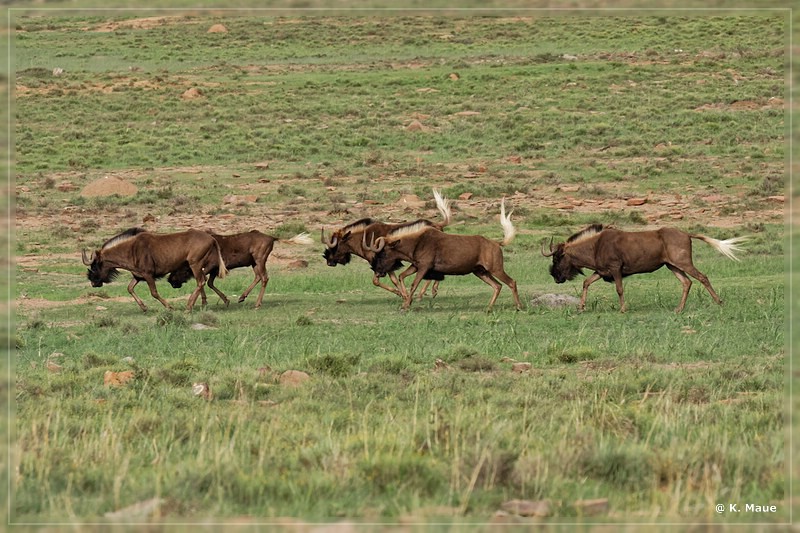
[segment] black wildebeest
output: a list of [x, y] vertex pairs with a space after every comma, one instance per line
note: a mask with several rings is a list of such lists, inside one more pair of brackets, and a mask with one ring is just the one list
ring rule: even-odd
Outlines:
[[376, 273], [384, 272], [398, 261], [407, 261], [411, 263], [411, 267], [400, 275], [401, 286], [405, 277], [415, 272], [417, 273], [410, 289], [404, 298], [403, 309], [409, 308], [415, 290], [426, 274], [432, 271], [440, 275], [464, 275], [472, 273], [492, 287], [494, 291], [487, 310], [492, 308], [502, 287], [498, 279], [507, 285], [511, 290], [518, 310], [522, 309], [515, 281], [505, 272], [502, 247], [507, 245], [515, 238], [516, 231], [510, 219], [511, 212], [505, 214], [504, 199], [501, 203], [500, 221], [504, 232], [504, 239], [499, 242], [490, 240], [480, 235], [459, 235], [447, 234], [425, 226], [403, 228], [377, 238], [367, 246], [376, 254], [371, 264]]
[[187, 308], [191, 310], [206, 281], [206, 274], [213, 269], [219, 269], [219, 277], [224, 277], [227, 271], [218, 245], [210, 235], [198, 230], [190, 230], [169, 234], [158, 234], [149, 232], [141, 228], [132, 228], [106, 241], [101, 248], [88, 255], [84, 249], [82, 253], [82, 262], [89, 267], [87, 276], [93, 287], [99, 287], [114, 280], [120, 274], [118, 269], [129, 270], [134, 277], [128, 286], [128, 291], [143, 311], [147, 310], [146, 304], [134, 293], [135, 286], [141, 281], [145, 281], [148, 285], [151, 295], [167, 308], [172, 308], [157, 292], [155, 281], [187, 263], [197, 283], [197, 287], [189, 297]]
[[[378, 237], [384, 236], [390, 231], [413, 225], [425, 225], [440, 230], [450, 223], [451, 213], [448, 200], [442, 196], [438, 190], [434, 189], [433, 193], [437, 208], [442, 216], [442, 222], [437, 223], [422, 219], [411, 222], [392, 224], [386, 224], [370, 218], [361, 219], [337, 230], [327, 239], [323, 229], [321, 233], [321, 242], [327, 247], [323, 255], [328, 265], [334, 267], [339, 264], [345, 265], [349, 263], [352, 253], [371, 263], [375, 254], [364, 244], [365, 239], [373, 240]], [[398, 280], [394, 272], [404, 265], [398, 260], [392, 267], [379, 274], [375, 271], [372, 284], [405, 298], [405, 288]], [[431, 274], [427, 281], [420, 295], [424, 294], [428, 284], [431, 280], [435, 281], [432, 292], [435, 297], [438, 287], [438, 282], [444, 277]], [[394, 285], [394, 289], [381, 283], [379, 279], [387, 274]]]
[[[242, 267], [252, 267], [254, 272], [254, 280], [238, 299], [239, 304], [246, 299], [257, 283], [261, 282], [261, 288], [255, 305], [256, 309], [261, 307], [263, 297], [269, 278], [266, 266], [267, 261], [272, 251], [275, 241], [293, 244], [312, 244], [313, 242], [305, 232], [288, 239], [279, 239], [256, 230], [230, 235], [224, 235], [208, 232], [218, 243], [227, 269], [231, 270]], [[188, 264], [184, 264], [181, 268], [170, 273], [168, 280], [174, 288], [178, 288], [192, 277], [192, 272]], [[215, 268], [209, 272], [208, 285], [220, 298], [227, 307], [229, 301], [225, 294], [215, 287], [214, 281], [218, 276], [218, 272]], [[205, 293], [201, 293], [202, 305], [206, 305]]]
[[556, 283], [563, 283], [583, 273], [582, 268], [589, 268], [595, 272], [584, 281], [579, 309], [584, 311], [588, 287], [599, 279], [615, 283], [621, 312], [625, 312], [622, 279], [628, 275], [652, 272], [666, 265], [682, 284], [683, 292], [676, 313], [683, 311], [692, 282], [687, 274], [700, 281], [717, 304], [722, 303], [706, 276], [694, 267], [692, 260], [692, 239], [702, 240], [730, 259], [738, 260], [733, 252], [741, 249], [737, 245], [747, 237], [736, 237], [722, 241], [698, 234], [689, 234], [674, 228], [663, 228], [651, 231], [627, 232], [597, 224], [593, 224], [568, 238], [566, 242], [553, 247], [551, 238], [549, 254], [545, 250], [542, 242], [542, 254], [546, 257], [554, 257], [550, 272]]

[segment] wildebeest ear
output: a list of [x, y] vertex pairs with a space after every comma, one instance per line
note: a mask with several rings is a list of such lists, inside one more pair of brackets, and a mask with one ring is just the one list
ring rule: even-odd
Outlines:
[[348, 239], [351, 234], [351, 231], [348, 231], [342, 236], [341, 240], [344, 241]]

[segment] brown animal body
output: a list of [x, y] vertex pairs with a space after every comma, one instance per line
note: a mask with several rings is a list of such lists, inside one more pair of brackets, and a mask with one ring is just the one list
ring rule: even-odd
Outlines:
[[[260, 281], [261, 287], [255, 305], [256, 309], [261, 307], [263, 297], [269, 278], [266, 266], [267, 261], [273, 249], [275, 241], [294, 244], [311, 244], [311, 239], [304, 233], [288, 239], [279, 239], [256, 230], [247, 232], [229, 235], [224, 235], [208, 232], [219, 245], [227, 270], [245, 267], [252, 267], [254, 272], [254, 279], [250, 285], [238, 298], [239, 303], [243, 302]], [[184, 264], [181, 268], [170, 273], [168, 280], [174, 288], [179, 288], [185, 282], [192, 278], [192, 271], [188, 264]], [[229, 301], [225, 294], [215, 287], [214, 280], [219, 277], [217, 268], [209, 271], [208, 286], [218, 295], [225, 305], [229, 305]], [[205, 293], [201, 293], [202, 304], [206, 305]]]
[[[437, 208], [443, 217], [443, 221], [438, 223], [423, 219], [405, 223], [387, 224], [371, 218], [364, 218], [341, 228], [326, 238], [323, 230], [321, 234], [321, 242], [327, 246], [323, 255], [328, 265], [334, 267], [339, 264], [344, 265], [348, 264], [353, 254], [362, 258], [371, 263], [374, 257], [375, 253], [366, 246], [365, 241], [371, 242], [379, 237], [385, 237], [390, 232], [414, 225], [430, 227], [440, 231], [450, 223], [451, 213], [448, 200], [442, 197], [438, 190], [433, 190]], [[375, 272], [373, 279], [374, 285], [405, 298], [405, 288], [399, 281], [395, 274], [396, 270], [403, 266], [402, 261], [397, 260], [393, 266], [380, 273]], [[432, 292], [435, 297], [438, 289], [438, 283], [443, 277], [437, 276], [428, 279], [425, 286], [421, 292], [420, 298], [431, 280], [435, 281]], [[388, 275], [395, 288], [380, 283], [380, 278]]]
[[699, 280], [717, 304], [722, 303], [706, 276], [692, 265], [692, 239], [702, 240], [727, 257], [738, 261], [733, 252], [739, 250], [738, 243], [744, 241], [744, 236], [721, 241], [700, 234], [689, 234], [674, 228], [663, 228], [651, 231], [627, 232], [594, 224], [573, 235], [564, 243], [560, 243], [554, 248], [551, 241], [549, 254], [542, 249], [543, 256], [554, 257], [550, 272], [557, 284], [572, 280], [587, 267], [595, 272], [584, 281], [579, 309], [584, 311], [588, 287], [599, 279], [615, 283], [621, 312], [625, 312], [626, 308], [624, 300], [622, 279], [629, 275], [653, 272], [665, 265], [676, 276], [683, 286], [682, 298], [675, 311], [682, 312], [692, 283], [687, 274]]
[[400, 275], [401, 287], [405, 277], [416, 272], [416, 276], [409, 290], [404, 298], [403, 309], [409, 308], [415, 291], [422, 279], [431, 272], [437, 275], [462, 275], [473, 274], [492, 287], [494, 291], [487, 309], [492, 308], [501, 290], [500, 280], [511, 289], [517, 309], [522, 309], [515, 281], [505, 272], [502, 247], [510, 243], [515, 235], [515, 230], [510, 220], [510, 213], [506, 217], [504, 203], [501, 206], [501, 222], [504, 232], [504, 239], [499, 242], [490, 240], [480, 235], [459, 235], [447, 234], [428, 227], [421, 226], [414, 231], [413, 227], [396, 230], [384, 237], [377, 238], [369, 245], [375, 256], [372, 262], [372, 266], [376, 273], [380, 273], [391, 267], [398, 260], [411, 262], [411, 267]]
[[148, 285], [151, 295], [168, 308], [172, 308], [157, 292], [155, 280], [187, 264], [197, 282], [197, 287], [189, 297], [187, 308], [191, 310], [197, 298], [203, 291], [207, 273], [213, 269], [218, 269], [220, 277], [224, 277], [227, 271], [219, 246], [209, 234], [198, 230], [191, 230], [170, 234], [157, 234], [146, 231], [141, 228], [132, 228], [106, 241], [101, 248], [87, 255], [86, 250], [82, 251], [82, 262], [89, 267], [87, 276], [93, 287], [99, 287], [114, 280], [120, 274], [118, 269], [129, 270], [134, 277], [128, 286], [128, 291], [143, 311], [147, 310], [146, 304], [134, 293], [135, 286], [141, 281], [145, 281]]

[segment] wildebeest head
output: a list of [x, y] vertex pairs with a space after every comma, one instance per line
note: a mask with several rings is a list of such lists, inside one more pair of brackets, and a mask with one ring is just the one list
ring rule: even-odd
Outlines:
[[93, 287], [101, 287], [105, 283], [110, 283], [119, 275], [119, 271], [115, 268], [102, 260], [101, 251], [92, 252], [88, 257], [84, 249], [82, 252], [82, 262], [89, 267], [87, 277]]
[[397, 241], [387, 242], [384, 237], [379, 237], [367, 243], [365, 238], [362, 245], [373, 254], [372, 260], [370, 262], [372, 270], [380, 276], [385, 275], [398, 269], [401, 261], [394, 249], [397, 245]]
[[344, 265], [348, 264], [351, 259], [351, 252], [347, 242], [351, 235], [350, 230], [343, 234], [339, 231], [335, 232], [329, 239], [325, 239], [324, 230], [321, 233], [321, 242], [327, 246], [323, 254], [328, 266], [334, 267], [339, 264]]
[[576, 267], [565, 253], [565, 243], [560, 243], [554, 248], [551, 238], [550, 245], [550, 253], [544, 252], [544, 243], [542, 243], [542, 254], [546, 257], [552, 256], [553, 260], [549, 270], [556, 283], [560, 284], [572, 280], [579, 275], [584, 275], [582, 269]]
[[176, 289], [181, 288], [184, 283], [195, 277], [187, 261], [180, 268], [170, 273], [167, 279], [171, 286]]

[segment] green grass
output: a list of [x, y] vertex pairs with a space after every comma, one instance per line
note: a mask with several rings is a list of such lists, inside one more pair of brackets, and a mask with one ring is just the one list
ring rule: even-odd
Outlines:
[[[766, 197], [785, 193], [785, 107], [770, 102], [785, 95], [787, 20], [779, 14], [708, 16], [577, 17], [417, 16], [185, 16], [148, 29], [123, 28], [107, 33], [84, 31], [112, 19], [96, 14], [67, 17], [55, 14], [14, 18], [16, 209], [15, 272], [15, 432], [19, 464], [12, 477], [12, 522], [97, 522], [104, 514], [156, 497], [164, 499], [157, 520], [172, 522], [296, 519], [487, 523], [505, 500], [551, 500], [555, 522], [581, 521], [576, 499], [609, 498], [609, 511], [599, 520], [613, 522], [748, 522], [788, 519], [786, 438], [785, 229], [780, 220], [748, 215], [773, 207]], [[505, 251], [507, 272], [518, 281], [525, 310], [517, 313], [505, 286], [492, 313], [485, 312], [492, 290], [473, 276], [446, 278], [435, 300], [428, 297], [403, 314], [399, 299], [373, 286], [364, 260], [330, 269], [321, 259], [322, 244], [290, 249], [310, 265], [293, 270], [274, 259], [262, 310], [235, 300], [253, 278], [249, 269], [236, 270], [217, 284], [234, 302], [226, 309], [210, 290], [207, 310], [183, 311], [191, 288], [158, 287], [176, 309], [167, 312], [140, 285], [137, 291], [150, 308], [142, 314], [126, 291], [127, 274], [98, 290], [89, 287], [79, 253], [152, 215], [158, 231], [247, 224], [283, 238], [358, 218], [366, 204], [397, 217], [436, 216], [432, 201], [415, 213], [389, 209], [406, 193], [429, 199], [432, 185], [452, 199], [468, 191], [479, 204], [458, 203], [450, 232], [500, 238], [496, 205], [510, 197], [519, 236]], [[700, 242], [694, 248], [695, 265], [708, 276], [725, 304], [718, 307], [696, 282], [682, 314], [674, 314], [681, 286], [667, 269], [624, 280], [628, 312], [620, 315], [614, 286], [600, 282], [590, 288], [586, 311], [527, 307], [532, 297], [550, 292], [580, 295], [581, 281], [555, 286], [539, 244], [551, 236], [560, 241], [592, 221], [635, 230], [649, 221], [637, 210], [557, 211], [543, 201], [567, 185], [581, 185], [574, 197], [588, 201], [660, 193], [688, 197], [682, 229], [721, 238], [750, 234], [741, 262], [728, 261]], [[83, 198], [79, 190], [100, 176], [120, 174], [140, 189], [132, 197]], [[778, 504], [777, 515], [716, 515], [714, 503]], [[133, 371], [134, 379], [123, 387], [104, 387], [104, 372]], [[304, 370], [311, 379], [296, 389], [279, 382], [284, 370]], [[738, 227], [715, 226], [715, 209], [740, 217]], [[242, 207], [222, 202], [230, 194], [255, 194], [257, 202]], [[716, 193], [731, 199], [724, 207], [711, 207], [703, 198]], [[530, 373], [513, 374], [509, 359], [532, 363]], [[409, 132], [404, 127], [418, 116], [431, 132]], [[213, 398], [193, 396], [192, 385], [207, 382]], [[217, 21], [229, 27], [226, 35], [205, 33]], [[203, 91], [198, 100], [180, 98], [190, 86]]]

